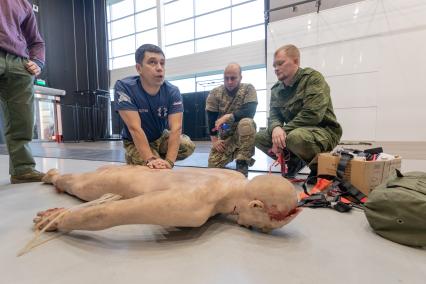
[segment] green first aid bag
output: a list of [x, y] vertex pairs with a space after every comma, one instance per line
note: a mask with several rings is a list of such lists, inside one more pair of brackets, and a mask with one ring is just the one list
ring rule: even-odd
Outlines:
[[376, 187], [368, 196], [368, 200], [365, 204], [365, 214], [370, 225], [376, 233], [385, 238], [398, 243], [411, 246], [426, 246], [426, 172], [409, 172], [402, 174], [397, 169], [397, 175], [390, 178], [384, 183]]

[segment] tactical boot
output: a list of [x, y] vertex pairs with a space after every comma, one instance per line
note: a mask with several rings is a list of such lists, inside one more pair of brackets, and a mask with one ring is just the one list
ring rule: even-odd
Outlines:
[[311, 170], [311, 172], [308, 176], [306, 180], [306, 183], [311, 185], [315, 185], [317, 182], [317, 175], [316, 171], [314, 174]]
[[299, 172], [299, 171], [305, 167], [305, 162], [302, 160], [298, 158], [296, 160], [296, 158], [289, 161], [287, 163], [287, 173], [282, 176], [288, 179], [294, 179]]
[[31, 170], [33, 171], [24, 174], [18, 175], [12, 175], [10, 178], [10, 182], [13, 184], [23, 183], [36, 182], [41, 182], [43, 177], [45, 176], [45, 173], [40, 172], [36, 170]]
[[247, 161], [243, 160], [237, 160], [236, 163], [236, 170], [241, 173], [246, 177], [248, 177], [248, 165]]

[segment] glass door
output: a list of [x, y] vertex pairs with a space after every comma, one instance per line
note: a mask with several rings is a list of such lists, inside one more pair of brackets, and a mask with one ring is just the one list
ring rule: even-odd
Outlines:
[[35, 118], [34, 139], [45, 141], [55, 141], [55, 133], [58, 133], [55, 129], [56, 125], [55, 126], [56, 117], [55, 100], [47, 99], [36, 96], [35, 101]]

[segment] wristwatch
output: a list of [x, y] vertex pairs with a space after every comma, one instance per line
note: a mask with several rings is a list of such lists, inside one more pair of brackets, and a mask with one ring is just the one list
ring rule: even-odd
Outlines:
[[174, 161], [173, 163], [170, 159], [166, 158], [165, 157], [165, 161], [167, 161], [170, 165], [172, 169], [174, 166]]

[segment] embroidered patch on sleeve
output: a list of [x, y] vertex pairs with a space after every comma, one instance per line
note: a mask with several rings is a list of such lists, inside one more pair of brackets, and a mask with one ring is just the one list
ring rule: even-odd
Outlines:
[[119, 103], [126, 102], [131, 103], [131, 99], [128, 95], [121, 91], [117, 91], [118, 97], [118, 101]]

